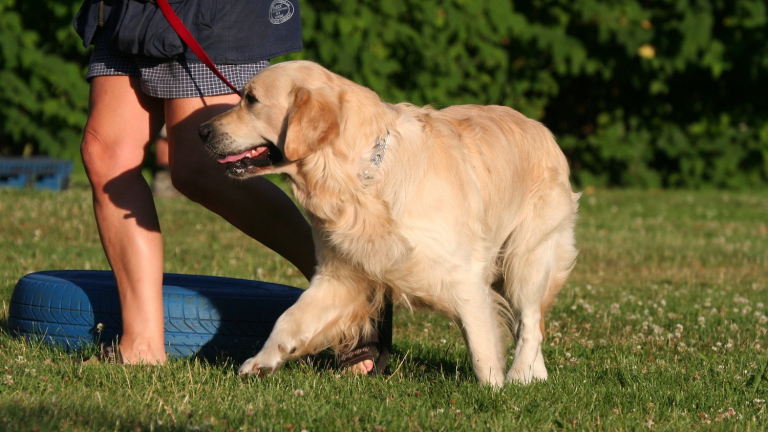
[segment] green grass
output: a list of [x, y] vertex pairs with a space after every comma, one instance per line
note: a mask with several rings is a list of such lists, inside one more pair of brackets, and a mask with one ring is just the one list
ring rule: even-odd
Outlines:
[[[290, 364], [275, 376], [262, 380], [237, 378], [235, 363], [207, 364], [190, 360], [173, 360], [163, 367], [124, 367], [81, 362], [82, 358], [12, 338], [7, 331], [8, 302], [16, 281], [28, 272], [52, 269], [108, 269], [100, 247], [86, 185], [79, 181], [70, 190], [60, 193], [0, 189], [0, 430], [80, 431], [145, 430], [277, 431], [600, 430], [721, 430], [760, 431], [768, 429], [766, 402], [768, 398], [768, 308], [768, 195], [755, 193], [599, 190], [583, 195], [577, 232], [581, 255], [572, 276], [549, 315], [544, 351], [550, 380], [528, 386], [509, 385], [497, 392], [477, 386], [458, 328], [439, 315], [396, 309], [393, 374], [371, 378], [350, 377], [317, 361]], [[261, 279], [304, 287], [306, 283], [295, 269], [212, 214], [184, 199], [158, 202], [166, 244], [166, 271]]]

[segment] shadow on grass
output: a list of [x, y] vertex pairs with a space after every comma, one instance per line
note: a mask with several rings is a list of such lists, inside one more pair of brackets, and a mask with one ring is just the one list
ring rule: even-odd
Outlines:
[[4, 317], [0, 318], [0, 334], [5, 333], [10, 333], [10, 331], [8, 319], [5, 315]]
[[[213, 366], [236, 369], [244, 361], [260, 350], [280, 315], [296, 301], [303, 290], [287, 286], [247, 280], [195, 275], [165, 274], [163, 289], [167, 351], [170, 356], [200, 360]], [[16, 309], [10, 321], [26, 326], [21, 333], [29, 337], [45, 338], [46, 344], [64, 347], [69, 353], [89, 358], [98, 352], [98, 343], [110, 343], [120, 337], [122, 326], [120, 302], [112, 271], [53, 271], [27, 275], [30, 280], [29, 293], [34, 293], [32, 304]], [[423, 379], [444, 379], [450, 377], [474, 377], [465, 348], [450, 344], [437, 347], [397, 340], [385, 376], [396, 371], [404, 376], [416, 374]], [[319, 372], [338, 368], [334, 353], [325, 351], [302, 362]], [[8, 330], [9, 324], [6, 318], [1, 327]], [[285, 368], [293, 369], [296, 362], [290, 362]]]
[[[406, 342], [395, 344], [386, 370], [378, 376], [389, 378], [395, 374], [421, 381], [425, 380], [430, 381], [452, 379], [463, 381], [474, 381], [475, 377], [468, 358], [464, 356], [457, 357], [442, 350], [436, 350]], [[319, 374], [331, 372], [336, 373], [345, 373], [346, 367], [339, 367], [334, 351], [326, 350], [317, 354], [286, 362], [278, 373], [300, 373]], [[242, 362], [229, 356], [220, 356], [214, 359], [206, 359], [198, 356], [198, 359], [213, 367], [224, 368], [231, 368], [234, 374]], [[255, 351], [250, 355], [256, 355]]]
[[442, 379], [473, 380], [475, 379], [466, 349], [458, 349], [450, 344], [441, 349], [407, 341], [396, 341], [393, 351], [393, 355], [390, 361], [390, 373], [396, 372], [408, 376], [412, 376], [427, 380]]
[[144, 423], [132, 416], [122, 415], [117, 409], [103, 409], [97, 405], [77, 403], [74, 408], [67, 402], [57, 402], [34, 400], [25, 400], [20, 395], [12, 399], [0, 402], [0, 420], [7, 431], [53, 431], [62, 430], [62, 425], [66, 425], [66, 430], [134, 430], [147, 431], [152, 430], [175, 431], [190, 430], [190, 424], [165, 424], [161, 425]]

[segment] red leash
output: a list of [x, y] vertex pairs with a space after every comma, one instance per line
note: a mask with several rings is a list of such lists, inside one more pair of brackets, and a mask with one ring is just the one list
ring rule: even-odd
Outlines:
[[222, 81], [239, 96], [242, 96], [239, 90], [231, 83], [227, 79], [218, 69], [202, 48], [175, 13], [167, 0], [154, 0], [169, 23], [180, 37], [200, 60]]

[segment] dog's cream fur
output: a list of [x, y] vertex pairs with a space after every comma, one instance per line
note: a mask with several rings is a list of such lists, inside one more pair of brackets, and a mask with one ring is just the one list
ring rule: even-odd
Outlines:
[[[290, 178], [296, 198], [309, 214], [316, 246], [317, 271], [305, 293], [278, 320], [263, 349], [240, 367], [240, 374], [272, 372], [288, 359], [347, 343], [373, 330], [372, 322], [388, 288], [396, 302], [412, 306], [423, 305], [441, 311], [460, 324], [471, 355], [473, 368], [480, 382], [498, 386], [505, 381], [526, 383], [547, 378], [542, 351], [544, 312], [566, 280], [574, 264], [577, 252], [573, 233], [579, 195], [571, 191], [567, 161], [547, 128], [507, 107], [466, 105], [437, 110], [427, 107], [383, 103], [376, 94], [313, 63], [284, 62], [264, 70], [248, 83], [241, 104], [203, 125], [207, 148], [221, 156], [238, 154], [272, 142], [282, 153], [285, 160], [269, 167], [251, 168], [232, 174], [237, 177], [283, 172]], [[370, 164], [376, 141], [391, 134], [380, 168]], [[508, 329], [517, 341], [511, 369], [505, 374]]]

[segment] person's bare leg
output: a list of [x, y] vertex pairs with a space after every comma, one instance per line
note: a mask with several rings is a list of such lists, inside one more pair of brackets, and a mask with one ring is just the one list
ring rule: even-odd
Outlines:
[[163, 137], [158, 137], [155, 142], [155, 162], [157, 166], [169, 166], [169, 153], [168, 142], [167, 138]]
[[90, 111], [81, 148], [82, 156], [93, 191], [94, 210], [102, 244], [117, 281], [120, 296], [124, 334], [118, 343], [125, 363], [161, 363], [165, 361], [162, 294], [163, 248], [159, 224], [150, 189], [141, 173], [141, 166], [148, 145], [162, 126], [163, 100], [148, 97], [141, 92], [137, 78], [122, 76], [98, 76], [91, 82]]
[[315, 272], [314, 246], [310, 227], [292, 200], [269, 180], [259, 177], [242, 181], [229, 178], [224, 169], [205, 148], [198, 134], [199, 125], [234, 106], [241, 99], [236, 94], [199, 98], [167, 99], [165, 115], [169, 142], [171, 174], [174, 185], [182, 194], [221, 216], [242, 231], [284, 257], [298, 268], [308, 280]]

